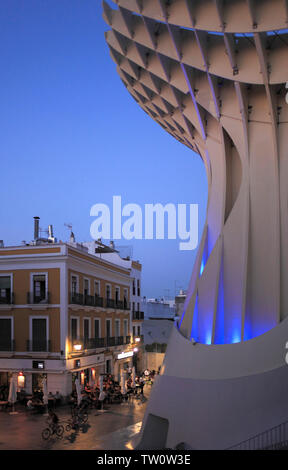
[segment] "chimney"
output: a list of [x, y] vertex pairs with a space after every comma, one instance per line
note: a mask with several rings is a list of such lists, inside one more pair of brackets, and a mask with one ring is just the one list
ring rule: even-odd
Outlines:
[[50, 225], [48, 227], [48, 238], [50, 239], [54, 238], [53, 235], [53, 227], [54, 226]]
[[113, 250], [115, 250], [115, 246], [114, 241], [110, 241], [110, 248]]
[[4, 241], [2, 240], [0, 240], [0, 248], [4, 248]]
[[36, 242], [39, 238], [39, 222], [40, 218], [36, 216], [35, 218], [34, 216], [34, 239]]

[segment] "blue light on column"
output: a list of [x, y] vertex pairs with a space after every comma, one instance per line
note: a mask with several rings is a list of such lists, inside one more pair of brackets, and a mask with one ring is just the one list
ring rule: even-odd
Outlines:
[[193, 337], [196, 340], [198, 340], [198, 294], [197, 294], [195, 302], [193, 317], [192, 322], [192, 326], [191, 330], [190, 341], [191, 341]]
[[203, 258], [201, 263], [200, 270], [200, 276], [201, 276], [204, 270], [205, 265], [204, 260]]

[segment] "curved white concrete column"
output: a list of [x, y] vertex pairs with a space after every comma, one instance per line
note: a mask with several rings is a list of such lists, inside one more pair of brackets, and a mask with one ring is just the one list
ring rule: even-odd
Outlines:
[[[207, 357], [212, 361], [218, 389], [234, 391], [231, 380], [237, 381], [237, 391], [248, 392], [250, 383], [255, 392], [247, 406], [257, 405], [256, 396], [267, 379], [281, 378], [286, 385], [283, 348], [277, 351], [277, 361], [271, 365], [271, 355], [262, 353], [261, 337], [265, 343], [268, 332], [274, 331], [270, 341], [278, 343], [280, 336], [286, 332], [285, 319], [288, 315], [288, 210], [287, 206], [288, 154], [288, 105], [285, 100], [288, 65], [287, 2], [282, 0], [227, 2], [205, 0], [201, 1], [173, 0], [167, 3], [163, 0], [117, 0], [118, 9], [113, 10], [103, 1], [104, 18], [112, 29], [105, 34], [112, 58], [116, 62], [118, 72], [127, 89], [147, 114], [178, 140], [202, 157], [206, 169], [209, 188], [206, 222], [192, 274], [182, 317], [171, 340], [165, 362], [165, 369], [152, 396], [149, 414], [160, 400], [164, 384], [177, 382], [178, 386], [197, 387], [205, 396], [204, 387], [209, 379]], [[243, 365], [242, 372], [233, 366], [234, 376], [229, 375], [230, 367], [223, 353]], [[273, 410], [279, 387], [270, 392], [271, 407], [267, 415]], [[261, 355], [257, 364], [246, 357], [253, 353]], [[200, 396], [195, 398], [195, 406], [204, 409]], [[194, 349], [191, 342], [192, 338], [203, 345]], [[172, 443], [173, 432], [170, 425], [167, 440]], [[211, 421], [216, 419], [211, 410], [213, 399], [209, 405]], [[243, 415], [249, 409], [243, 405], [239, 409]], [[203, 444], [199, 437], [196, 444], [201, 448]], [[268, 419], [261, 423], [267, 425], [272, 421]], [[228, 410], [223, 401], [223, 412]], [[205, 370], [203, 377], [198, 371]], [[175, 421], [169, 411], [170, 420]]]

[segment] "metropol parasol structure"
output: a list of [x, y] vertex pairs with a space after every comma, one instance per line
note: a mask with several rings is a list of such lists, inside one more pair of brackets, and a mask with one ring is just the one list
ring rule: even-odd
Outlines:
[[286, 83], [288, 79], [288, 0], [117, 0], [113, 8], [103, 1], [103, 17], [110, 27], [106, 39], [119, 74], [126, 87], [142, 109], [176, 139], [201, 156], [206, 169], [209, 188], [206, 221], [191, 278], [183, 314], [172, 333], [162, 369], [153, 387], [143, 423], [139, 448], [173, 448], [183, 442], [192, 449], [229, 448], [288, 420], [288, 366], [285, 361], [288, 336], [288, 110]]

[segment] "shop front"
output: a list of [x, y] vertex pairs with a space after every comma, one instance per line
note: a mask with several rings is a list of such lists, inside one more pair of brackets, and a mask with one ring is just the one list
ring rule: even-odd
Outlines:
[[122, 351], [124, 352], [114, 354], [114, 377], [116, 381], [120, 382], [122, 372], [126, 373], [131, 372], [133, 365], [133, 361], [134, 351]]
[[70, 369], [72, 380], [72, 390], [75, 390], [75, 380], [78, 379], [82, 388], [83, 388], [87, 385], [97, 384], [99, 380], [100, 375], [105, 372], [105, 366], [104, 353], [96, 356], [84, 357], [73, 360], [73, 363], [70, 362], [71, 369]]

